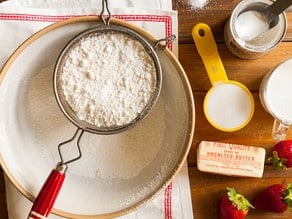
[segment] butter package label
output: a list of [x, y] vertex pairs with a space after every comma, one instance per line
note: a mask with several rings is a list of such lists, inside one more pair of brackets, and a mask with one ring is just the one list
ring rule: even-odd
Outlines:
[[199, 145], [198, 149], [197, 158], [197, 166], [200, 171], [218, 174], [234, 176], [252, 177], [261, 178], [264, 170], [265, 156], [266, 153], [264, 148], [258, 147], [241, 145], [216, 142], [206, 141], [202, 141]]

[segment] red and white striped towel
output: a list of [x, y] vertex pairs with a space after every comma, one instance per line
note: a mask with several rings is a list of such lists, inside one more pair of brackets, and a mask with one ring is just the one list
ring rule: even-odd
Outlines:
[[[39, 7], [32, 7], [34, 0], [21, 1], [13, 0], [0, 4], [0, 28], [2, 33], [7, 33], [0, 35], [0, 68], [13, 51], [27, 38], [34, 33], [52, 23], [78, 16], [97, 14], [99, 10], [92, 4], [96, 1], [90, 0], [87, 1], [86, 7], [78, 7], [78, 2], [84, 4], [85, 1], [60, 1], [62, 0], [54, 1], [43, 1], [45, 7], [41, 7], [41, 1], [35, 1]], [[135, 2], [141, 7], [143, 1], [145, 6], [144, 9], [135, 7], [134, 1], [117, 1], [119, 8], [114, 7], [111, 11], [114, 17], [131, 22], [149, 31], [158, 38], [163, 38], [178, 33], [177, 22], [177, 13], [170, 10], [169, 5], [171, 5], [170, 0], [140, 0]], [[171, 184], [149, 204], [127, 215], [120, 217], [122, 219], [140, 218], [163, 219], [189, 219], [193, 218], [192, 206], [191, 201], [187, 165], [185, 164], [181, 171]], [[23, 212], [29, 212], [32, 203], [26, 200], [13, 186], [6, 178], [6, 191], [9, 219], [25, 219]], [[177, 54], [177, 41], [170, 46], [176, 56]], [[74, 7], [68, 7], [69, 2], [74, 2]], [[148, 9], [151, 2], [154, 9]], [[124, 7], [121, 9], [121, 2], [124, 2]], [[61, 218], [53, 215], [49, 218]], [[161, 10], [166, 6], [166, 10]], [[64, 7], [59, 7], [63, 4]], [[113, 7], [115, 2], [113, 0]]]

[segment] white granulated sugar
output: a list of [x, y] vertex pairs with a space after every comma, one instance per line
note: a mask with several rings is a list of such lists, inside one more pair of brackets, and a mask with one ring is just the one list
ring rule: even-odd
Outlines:
[[252, 103], [250, 98], [247, 92], [242, 88], [234, 84], [225, 83], [216, 85], [215, 89], [210, 93], [208, 97], [206, 106], [208, 115], [211, 120], [219, 126], [225, 128], [229, 128], [229, 129], [238, 127], [245, 123], [248, 119], [251, 114], [252, 108]]
[[238, 16], [235, 23], [235, 28], [238, 35], [241, 40], [248, 41], [253, 39], [259, 36], [269, 30], [269, 23], [263, 17], [262, 13], [257, 11], [246, 11]]
[[110, 127], [128, 124], [137, 117], [146, 106], [155, 90], [156, 82], [156, 68], [153, 60], [145, 50], [141, 43], [124, 34], [118, 33], [106, 33], [99, 35], [91, 35], [81, 40], [80, 43], [70, 50], [65, 59], [65, 63], [61, 75], [61, 84], [65, 98], [70, 106], [76, 114], [78, 118], [99, 127]]
[[189, 4], [191, 5], [193, 9], [201, 9], [206, 6], [206, 5], [208, 2], [208, 0], [189, 0]]

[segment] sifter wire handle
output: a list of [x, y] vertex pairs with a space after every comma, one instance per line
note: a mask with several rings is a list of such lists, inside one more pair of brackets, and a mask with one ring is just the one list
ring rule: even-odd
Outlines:
[[[108, 1], [106, 0], [102, 0], [102, 9], [100, 15], [100, 17], [103, 22], [105, 26], [109, 26], [111, 17], [111, 13], [108, 6]], [[105, 8], [108, 14], [108, 17], [105, 18], [104, 14], [105, 10]]]

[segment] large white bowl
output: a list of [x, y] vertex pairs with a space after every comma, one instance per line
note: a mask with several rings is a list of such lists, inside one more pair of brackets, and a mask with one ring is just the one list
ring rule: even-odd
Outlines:
[[[53, 212], [64, 217], [77, 218], [92, 218], [103, 217], [110, 218], [125, 214], [148, 202], [161, 190], [166, 187], [180, 169], [186, 158], [191, 145], [194, 128], [194, 104], [191, 88], [183, 69], [169, 50], [157, 50], [163, 73], [161, 94], [157, 104], [148, 117], [131, 129], [121, 134], [104, 136], [87, 133], [83, 136], [81, 142], [82, 158], [69, 165], [64, 185], [54, 206]], [[87, 16], [68, 20], [54, 24], [33, 35], [16, 50], [2, 69], [0, 77], [0, 162], [5, 172], [12, 182], [23, 195], [33, 201], [49, 173], [59, 160], [57, 145], [71, 137], [76, 129], [63, 115], [59, 109], [53, 94], [52, 76], [54, 66], [58, 56], [67, 42], [78, 33], [96, 25], [96, 17]], [[118, 150], [124, 150], [118, 145], [125, 145], [129, 157], [121, 163], [113, 154]], [[149, 33], [128, 24], [115, 20], [119, 24], [133, 29], [152, 41], [156, 41]], [[152, 156], [148, 158], [149, 164], [141, 159], [146, 152]], [[115, 168], [122, 168], [121, 175], [115, 176]], [[72, 157], [72, 149], [63, 153]], [[131, 153], [136, 150], [140, 150], [141, 154]], [[99, 169], [98, 165], [103, 166], [103, 170]], [[142, 161], [147, 165], [141, 166]], [[112, 145], [117, 145], [117, 150]], [[71, 148], [77, 147], [71, 144]]]

